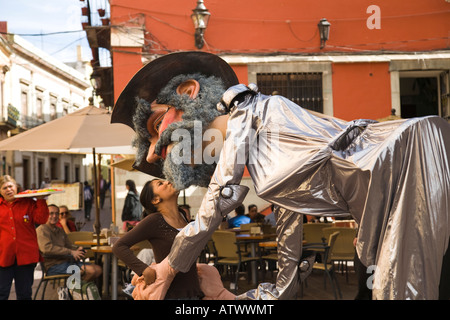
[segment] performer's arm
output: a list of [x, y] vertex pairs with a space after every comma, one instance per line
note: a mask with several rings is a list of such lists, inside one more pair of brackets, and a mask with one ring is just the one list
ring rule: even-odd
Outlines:
[[226, 215], [237, 207], [243, 200], [248, 191], [247, 187], [239, 185], [242, 178], [250, 147], [256, 136], [256, 131], [252, 129], [253, 116], [250, 103], [245, 103], [233, 109], [227, 127], [227, 136], [222, 149], [218, 163], [195, 220], [188, 225], [177, 235], [168, 258], [170, 266], [178, 271], [187, 272], [211, 237], [212, 233], [216, 230]]

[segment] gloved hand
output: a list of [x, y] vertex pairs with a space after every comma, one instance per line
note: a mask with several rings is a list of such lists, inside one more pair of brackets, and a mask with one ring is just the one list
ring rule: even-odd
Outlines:
[[[133, 278], [132, 284], [136, 286], [133, 292], [133, 298], [136, 300], [163, 300], [172, 281], [177, 273], [177, 271], [171, 267], [170, 267], [167, 256], [164, 260], [157, 264], [153, 264], [144, 271], [142, 276]], [[156, 272], [156, 280], [154, 280], [154, 272]]]
[[197, 270], [199, 279], [200, 287], [205, 296], [202, 300], [234, 300], [236, 296], [223, 287], [223, 284], [219, 273], [215, 267], [205, 264], [197, 264]]

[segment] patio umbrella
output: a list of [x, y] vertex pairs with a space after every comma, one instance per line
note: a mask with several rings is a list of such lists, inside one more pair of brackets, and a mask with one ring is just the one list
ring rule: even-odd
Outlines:
[[99, 178], [97, 174], [96, 161], [96, 153], [99, 150], [105, 153], [114, 154], [130, 153], [132, 140], [135, 132], [128, 126], [121, 124], [111, 124], [111, 114], [108, 110], [95, 107], [96, 106], [89, 106], [60, 118], [51, 121], [6, 139], [0, 142], [0, 150], [34, 151], [47, 152], [88, 153], [93, 153], [94, 165], [94, 186], [96, 195], [95, 200], [96, 215], [95, 228], [97, 235], [100, 233], [100, 213], [98, 201], [99, 189]]

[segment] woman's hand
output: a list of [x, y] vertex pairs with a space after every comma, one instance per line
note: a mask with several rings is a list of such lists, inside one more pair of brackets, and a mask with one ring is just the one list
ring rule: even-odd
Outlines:
[[144, 280], [147, 285], [149, 285], [155, 282], [156, 278], [156, 271], [150, 266], [143, 271], [142, 275], [144, 276]]

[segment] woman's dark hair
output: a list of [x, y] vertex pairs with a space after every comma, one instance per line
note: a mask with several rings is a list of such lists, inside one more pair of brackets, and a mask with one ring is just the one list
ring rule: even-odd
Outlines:
[[138, 194], [138, 192], [137, 191], [135, 182], [132, 180], [126, 180], [126, 186], [128, 186], [129, 190], [130, 191], [134, 192], [137, 196]]
[[156, 180], [161, 180], [159, 179], [153, 179], [151, 180], [146, 182], [141, 192], [140, 197], [140, 202], [143, 207], [145, 210], [145, 216], [152, 213], [157, 212], [157, 208], [152, 204], [152, 201], [155, 195], [154, 194], [153, 186], [151, 183]]

